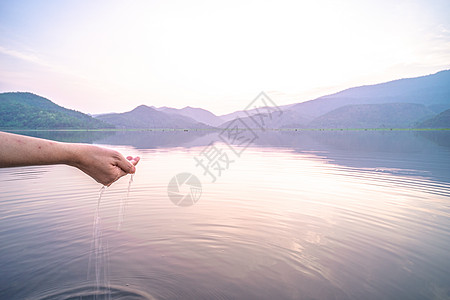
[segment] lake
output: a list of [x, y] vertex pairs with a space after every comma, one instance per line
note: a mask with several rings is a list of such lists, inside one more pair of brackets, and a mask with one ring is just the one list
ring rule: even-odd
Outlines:
[[94, 223], [101, 186], [77, 169], [61, 165], [0, 169], [0, 299], [379, 299], [450, 299], [450, 131], [255, 131], [253, 140], [242, 139], [228, 140], [219, 131], [166, 131], [98, 132], [29, 132], [25, 134], [63, 141], [93, 143], [116, 149], [125, 155], [142, 156], [127, 197], [130, 176], [124, 177], [103, 192], [98, 211], [99, 224]]

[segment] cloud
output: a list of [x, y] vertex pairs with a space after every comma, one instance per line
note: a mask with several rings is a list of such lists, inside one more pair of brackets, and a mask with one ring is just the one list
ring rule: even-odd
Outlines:
[[[53, 63], [46, 60], [39, 56], [33, 51], [21, 51], [4, 47], [0, 45], [0, 54], [6, 55], [11, 57], [15, 59], [19, 59], [27, 65], [22, 70], [27, 70], [26, 73], [32, 74], [36, 75], [36, 70], [33, 66], [41, 67], [45, 68], [38, 71], [41, 77], [45, 72], [46, 76], [54, 77], [55, 76], [63, 78], [69, 78], [74, 81], [78, 82], [87, 81], [87, 77], [75, 72], [75, 71], [68, 67], [63, 65]], [[19, 69], [14, 68], [9, 70], [15, 73], [17, 78]], [[16, 64], [14, 61], [12, 65]]]
[[11, 49], [6, 48], [2, 46], [0, 46], [0, 53], [8, 55], [19, 59], [37, 64], [48, 67], [50, 67], [50, 64], [49, 64], [37, 56], [36, 54], [32, 53], [27, 53]]

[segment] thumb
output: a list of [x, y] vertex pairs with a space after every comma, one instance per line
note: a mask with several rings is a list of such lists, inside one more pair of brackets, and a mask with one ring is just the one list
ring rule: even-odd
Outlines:
[[122, 156], [121, 156], [118, 162], [117, 163], [118, 167], [120, 167], [124, 172], [128, 174], [129, 173], [135, 173], [135, 166], [129, 161]]

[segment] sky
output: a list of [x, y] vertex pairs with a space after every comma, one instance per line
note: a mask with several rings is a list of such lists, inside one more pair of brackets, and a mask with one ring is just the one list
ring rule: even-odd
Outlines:
[[350, 87], [430, 74], [450, 68], [450, 0], [368, 0], [342, 0], [288, 1], [278, 0], [176, 1], [60, 0], [48, 1], [5, 0], [0, 2], [0, 92], [19, 91], [31, 92], [45, 97], [62, 106], [88, 113], [125, 112], [141, 104], [181, 108], [187, 106], [202, 107], [218, 115], [244, 109], [261, 91], [265, 91], [279, 105], [305, 101]]

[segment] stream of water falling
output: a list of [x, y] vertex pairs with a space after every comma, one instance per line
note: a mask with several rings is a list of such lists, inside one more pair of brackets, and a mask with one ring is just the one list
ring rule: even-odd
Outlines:
[[127, 206], [128, 206], [128, 202], [130, 191], [134, 176], [134, 174], [131, 174], [128, 185], [126, 196], [125, 198], [121, 198], [120, 207], [119, 205], [118, 223], [117, 230], [121, 230], [121, 228], [124, 218]]
[[[103, 240], [102, 230], [101, 225], [100, 208], [100, 204], [103, 194], [107, 187], [103, 186], [100, 190], [96, 210], [94, 215], [93, 228], [91, 247], [88, 266], [87, 280], [90, 280], [90, 277], [92, 261], [93, 259], [94, 266], [95, 288], [93, 294], [96, 300], [98, 295], [100, 295], [100, 290], [102, 287], [106, 289], [106, 293], [101, 294], [106, 295], [105, 299], [110, 299], [110, 291], [108, 279], [108, 246]], [[94, 254], [94, 257], [91, 255]]]
[[[103, 195], [107, 187], [103, 186], [100, 190], [95, 213], [94, 215], [92, 240], [88, 266], [87, 280], [90, 280], [92, 260], [94, 260], [94, 268], [95, 282], [94, 299], [97, 299], [98, 294], [104, 296], [103, 299], [111, 299], [111, 290], [108, 276], [109, 272], [109, 254], [108, 241], [103, 239], [102, 227], [100, 213], [100, 203]], [[118, 227], [119, 231], [123, 222], [126, 209], [133, 180], [134, 174], [131, 174], [128, 185], [127, 192], [125, 198], [121, 198], [119, 210]], [[92, 258], [92, 253], [95, 256]]]

